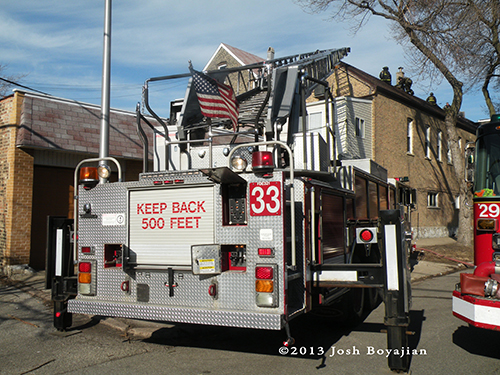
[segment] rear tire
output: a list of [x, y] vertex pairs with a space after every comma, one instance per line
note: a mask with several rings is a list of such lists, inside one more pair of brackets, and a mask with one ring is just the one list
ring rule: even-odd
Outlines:
[[353, 327], [357, 326], [364, 320], [365, 316], [365, 308], [366, 292], [365, 288], [351, 288], [345, 295], [343, 299], [343, 310], [345, 318], [345, 322], [348, 326]]

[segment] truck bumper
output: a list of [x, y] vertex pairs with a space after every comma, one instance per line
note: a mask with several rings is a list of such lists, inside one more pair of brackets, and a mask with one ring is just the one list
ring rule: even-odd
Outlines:
[[453, 315], [471, 325], [476, 327], [500, 331], [500, 300], [495, 300], [477, 297], [463, 294], [459, 291], [453, 291], [453, 298], [452, 303]]
[[279, 330], [284, 327], [285, 319], [283, 314], [261, 313], [230, 311], [222, 311], [187, 308], [169, 307], [156, 305], [133, 303], [123, 303], [96, 301], [92, 301], [73, 299], [68, 302], [68, 311], [74, 313], [119, 317], [144, 320], [167, 321], [172, 322], [247, 328], [274, 330]]

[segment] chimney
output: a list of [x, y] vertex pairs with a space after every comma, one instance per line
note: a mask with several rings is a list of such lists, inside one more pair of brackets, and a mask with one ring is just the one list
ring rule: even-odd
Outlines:
[[274, 48], [270, 47], [269, 46], [267, 53], [267, 60], [270, 60], [274, 59], [275, 53], [275, 52]]

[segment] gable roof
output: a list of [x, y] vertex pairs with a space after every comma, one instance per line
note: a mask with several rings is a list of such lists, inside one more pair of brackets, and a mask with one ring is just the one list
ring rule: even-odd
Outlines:
[[[370, 86], [370, 90], [371, 94], [368, 96], [373, 96], [380, 93], [397, 101], [431, 114], [436, 117], [444, 120], [445, 116], [445, 110], [438, 106], [430, 104], [425, 100], [413, 95], [411, 95], [402, 90], [397, 87], [382, 81], [379, 79], [357, 68], [342, 61], [338, 64], [345, 69], [347, 73], [356, 77]], [[457, 119], [457, 125], [462, 128], [475, 134], [477, 124], [467, 118], [459, 116]]]
[[223, 43], [221, 43], [207, 63], [203, 69], [203, 70], [207, 70], [210, 65], [221, 49], [223, 49], [226, 51], [242, 65], [246, 65], [260, 62], [265, 61], [265, 59], [250, 53]]

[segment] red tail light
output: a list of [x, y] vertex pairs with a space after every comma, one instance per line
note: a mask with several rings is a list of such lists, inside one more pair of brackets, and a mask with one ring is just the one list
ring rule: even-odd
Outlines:
[[91, 263], [89, 262], [80, 262], [79, 265], [79, 272], [87, 272], [85, 273], [91, 272]]
[[252, 168], [254, 171], [263, 170], [270, 170], [274, 169], [274, 165], [273, 156], [272, 152], [268, 151], [257, 151], [252, 154]]
[[255, 273], [256, 279], [266, 279], [268, 280], [273, 279], [273, 267], [256, 267], [255, 269]]

